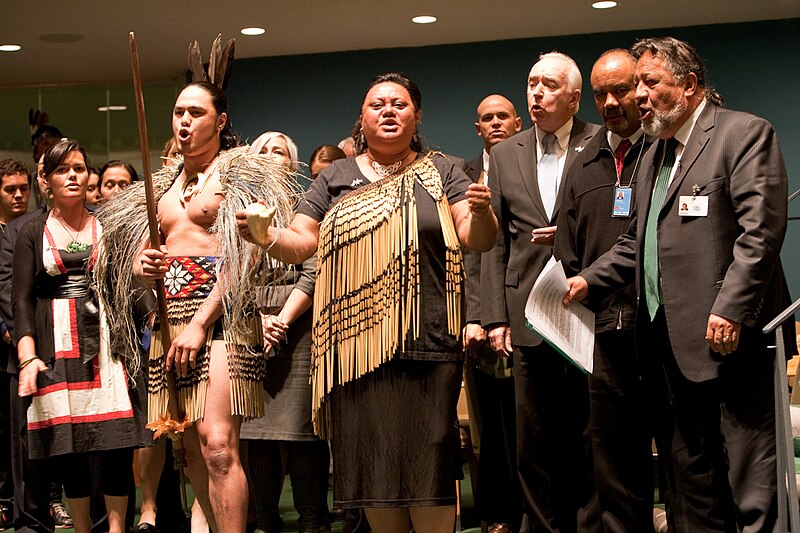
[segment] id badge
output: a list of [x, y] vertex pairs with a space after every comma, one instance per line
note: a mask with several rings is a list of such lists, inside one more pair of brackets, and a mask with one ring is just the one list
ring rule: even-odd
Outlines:
[[708, 196], [679, 196], [679, 204], [678, 215], [682, 217], [708, 217]]
[[613, 217], [630, 217], [631, 209], [631, 205], [633, 194], [633, 189], [630, 187], [615, 186], [612, 214]]

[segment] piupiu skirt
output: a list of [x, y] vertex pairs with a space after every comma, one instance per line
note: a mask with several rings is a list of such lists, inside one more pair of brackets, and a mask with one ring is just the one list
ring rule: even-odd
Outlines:
[[356, 380], [333, 389], [331, 399], [333, 429], [334, 505], [344, 508], [372, 507], [385, 508], [397, 507], [454, 505], [456, 501], [455, 480], [461, 478], [460, 445], [456, 409], [462, 376], [462, 363], [403, 360], [396, 358]]

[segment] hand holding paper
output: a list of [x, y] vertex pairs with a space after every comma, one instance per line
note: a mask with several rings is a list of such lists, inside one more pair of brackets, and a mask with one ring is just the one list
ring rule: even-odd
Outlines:
[[563, 305], [566, 293], [570, 290], [562, 265], [551, 258], [540, 274], [528, 298], [525, 309], [525, 315], [528, 325], [555, 349], [584, 371], [591, 373], [593, 369], [594, 335], [595, 317], [593, 312], [574, 300], [567, 308]]

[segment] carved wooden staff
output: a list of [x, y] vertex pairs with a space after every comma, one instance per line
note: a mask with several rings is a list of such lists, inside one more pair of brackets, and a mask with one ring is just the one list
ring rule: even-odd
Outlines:
[[[147, 213], [151, 248], [159, 249], [160, 239], [157, 217], [157, 209], [154, 193], [149, 153], [149, 146], [140, 68], [136, 41], [134, 32], [130, 32], [129, 39], [138, 126], [143, 168]], [[188, 516], [189, 512], [185, 482], [184, 468], [187, 466], [186, 455], [182, 440], [182, 433], [186, 426], [185, 413], [180, 413], [177, 405], [175, 380], [172, 371], [168, 370], [166, 375], [169, 400], [166, 420], [160, 420], [155, 428], [148, 424], [149, 428], [156, 429], [154, 439], [165, 433], [172, 440], [173, 448], [174, 468], [180, 472], [182, 503], [184, 511]], [[155, 284], [162, 345], [167, 351], [171, 345], [164, 279], [156, 279]]]

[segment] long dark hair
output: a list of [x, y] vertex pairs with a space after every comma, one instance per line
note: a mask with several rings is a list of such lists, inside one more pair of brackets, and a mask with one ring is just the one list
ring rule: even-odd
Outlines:
[[[422, 113], [422, 100], [421, 93], [417, 84], [403, 73], [393, 72], [389, 72], [377, 76], [373, 79], [367, 88], [362, 99], [362, 106], [370, 90], [375, 86], [384, 83], [394, 83], [401, 86], [406, 89], [416, 112]], [[369, 147], [361, 129], [360, 117], [354, 126], [353, 137], [355, 142], [356, 154], [361, 154]], [[417, 152], [423, 152], [423, 145], [419, 134], [416, 129], [409, 144], [411, 150]]]
[[63, 138], [45, 152], [43, 162], [43, 175], [47, 178], [53, 173], [64, 160], [70, 152], [77, 151], [81, 153], [84, 159], [85, 166], [87, 167], [87, 173], [90, 166], [89, 158], [84, 147], [77, 140]]
[[215, 109], [218, 115], [223, 113], [227, 114], [227, 119], [224, 127], [220, 132], [221, 150], [226, 150], [242, 145], [241, 140], [232, 128], [232, 121], [228, 109], [228, 99], [224, 92], [217, 86], [207, 81], [197, 81], [189, 84], [185, 87], [194, 86], [198, 87], [206, 91], [211, 97]]

